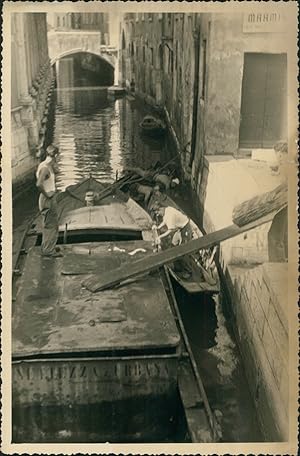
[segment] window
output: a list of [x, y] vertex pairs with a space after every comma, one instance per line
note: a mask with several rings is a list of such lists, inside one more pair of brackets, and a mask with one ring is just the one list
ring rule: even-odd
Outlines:
[[145, 53], [145, 46], [143, 46], [143, 60], [144, 64], [146, 60]]
[[168, 47], [169, 51], [168, 65], [168, 69], [172, 74], [173, 70], [173, 51], [169, 48]]
[[161, 44], [159, 47], [159, 63], [160, 69], [163, 69], [164, 63], [164, 54], [163, 47]]
[[126, 48], [126, 44], [125, 40], [124, 31], [122, 31], [122, 49], [125, 49]]
[[202, 69], [201, 76], [202, 80], [201, 87], [201, 98], [203, 99], [205, 98], [206, 78], [207, 68], [206, 70], [207, 61], [206, 63], [207, 55], [207, 41], [205, 40], [203, 40], [202, 45], [202, 58], [200, 64]]
[[150, 62], [152, 66], [154, 63], [154, 52], [152, 46], [150, 49]]

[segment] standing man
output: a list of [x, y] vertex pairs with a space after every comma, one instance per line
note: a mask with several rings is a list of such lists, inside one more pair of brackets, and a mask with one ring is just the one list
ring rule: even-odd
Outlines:
[[39, 209], [43, 219], [42, 238], [41, 251], [43, 257], [53, 258], [62, 257], [62, 254], [56, 246], [58, 235], [58, 220], [56, 198], [55, 171], [55, 160], [58, 153], [58, 148], [52, 145], [49, 145], [46, 150], [46, 159], [39, 164], [36, 174], [37, 181], [36, 185], [40, 192], [39, 201]]

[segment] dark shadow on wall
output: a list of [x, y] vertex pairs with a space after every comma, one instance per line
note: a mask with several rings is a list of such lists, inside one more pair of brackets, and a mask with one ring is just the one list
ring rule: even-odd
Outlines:
[[288, 226], [287, 207], [285, 207], [276, 214], [272, 222], [272, 224], [268, 234], [268, 242], [269, 262], [286, 262], [288, 258]]
[[114, 84], [114, 69], [112, 65], [104, 59], [93, 54], [85, 52], [79, 52], [60, 58], [59, 69], [57, 76], [58, 82], [57, 86], [61, 88], [72, 87], [82, 87], [105, 86], [110, 86]]

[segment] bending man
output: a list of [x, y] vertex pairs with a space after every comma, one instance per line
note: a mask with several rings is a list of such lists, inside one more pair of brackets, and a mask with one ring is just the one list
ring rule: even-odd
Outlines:
[[[168, 230], [159, 236], [159, 239], [162, 239], [166, 237], [170, 234], [173, 234], [172, 243], [174, 245], [180, 245], [182, 242], [182, 233], [187, 239], [189, 236], [189, 218], [184, 214], [180, 211], [170, 206], [166, 207], [161, 206], [157, 212], [163, 219], [159, 226], [156, 228], [159, 230], [165, 226]], [[188, 232], [184, 233], [183, 230]]]

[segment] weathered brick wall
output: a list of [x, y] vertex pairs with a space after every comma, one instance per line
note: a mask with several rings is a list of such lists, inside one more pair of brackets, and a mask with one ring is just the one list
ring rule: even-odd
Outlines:
[[[268, 263], [268, 232], [272, 222], [223, 242], [220, 249], [220, 263], [230, 295], [230, 301], [235, 319], [235, 324], [247, 377], [264, 433], [267, 440], [288, 440], [288, 322], [286, 309], [288, 304], [287, 281], [287, 263]], [[211, 232], [232, 224], [232, 211], [235, 205], [252, 197], [270, 190], [278, 185], [278, 180], [264, 169], [262, 174], [252, 167], [243, 166], [244, 161], [222, 156], [224, 157], [206, 157], [204, 170], [201, 181], [195, 174], [195, 185], [200, 203], [203, 208], [203, 224], [206, 231]]]
[[27, 128], [22, 124], [20, 111], [14, 110], [11, 117], [11, 167], [13, 187], [13, 193], [19, 192], [23, 187], [28, 185], [28, 182], [33, 180], [34, 170], [37, 164], [37, 160], [30, 150], [28, 142], [28, 135]]
[[288, 440], [289, 394], [289, 379], [288, 375], [289, 355], [288, 327], [287, 308], [288, 304], [287, 275], [287, 263], [268, 263], [244, 271], [240, 268], [229, 266], [227, 273], [227, 281], [231, 296], [232, 307], [236, 321], [236, 327], [243, 356], [246, 373], [262, 427], [267, 440]]

